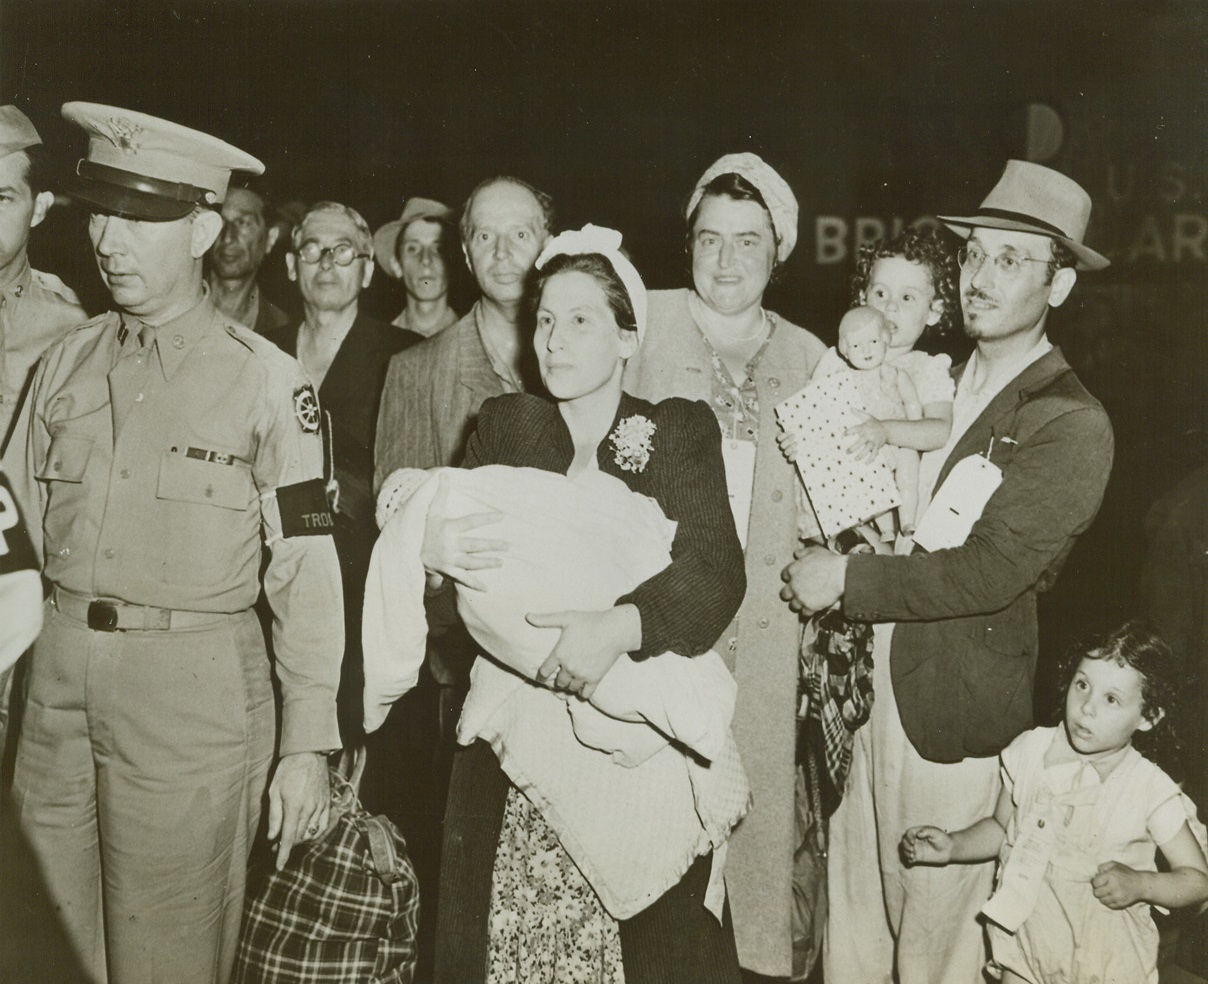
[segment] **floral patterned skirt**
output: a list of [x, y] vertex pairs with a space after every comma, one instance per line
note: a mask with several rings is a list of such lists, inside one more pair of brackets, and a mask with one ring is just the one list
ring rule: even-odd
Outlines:
[[618, 923], [604, 909], [596, 895], [538, 811], [515, 786], [509, 792], [493, 870], [489, 924], [489, 951], [487, 984], [625, 984]]

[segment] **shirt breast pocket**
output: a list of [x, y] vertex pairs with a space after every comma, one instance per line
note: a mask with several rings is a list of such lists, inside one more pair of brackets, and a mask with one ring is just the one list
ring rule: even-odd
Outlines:
[[175, 452], [164, 452], [161, 457], [157, 488], [158, 499], [214, 506], [225, 509], [243, 511], [250, 508], [253, 492], [250, 474], [246, 466], [239, 462], [227, 464], [189, 458]]
[[208, 589], [227, 587], [249, 564], [248, 555], [258, 552], [259, 509], [255, 504], [256, 493], [249, 466], [241, 462], [225, 463], [189, 458], [177, 452], [164, 451], [161, 456], [156, 491], [158, 521], [155, 527], [162, 546], [162, 576], [166, 583]]
[[37, 479], [48, 482], [57, 481], [76, 483], [82, 483], [94, 443], [94, 438], [90, 436], [59, 434], [53, 436], [46, 459], [36, 474]]

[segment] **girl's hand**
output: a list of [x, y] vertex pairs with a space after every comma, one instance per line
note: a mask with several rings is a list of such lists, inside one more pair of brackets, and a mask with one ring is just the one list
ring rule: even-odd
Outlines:
[[476, 513], [456, 519], [448, 518], [448, 485], [446, 476], [442, 474], [438, 480], [438, 487], [429, 508], [421, 551], [421, 561], [428, 574], [429, 587], [436, 587], [442, 577], [447, 577], [475, 590], [484, 590], [485, 584], [471, 572], [499, 567], [503, 561], [496, 555], [508, 549], [505, 541], [466, 536], [472, 529], [498, 522], [503, 514], [496, 512]]
[[870, 462], [888, 441], [888, 435], [884, 424], [878, 419], [860, 409], [852, 407], [853, 411], [862, 418], [861, 422], [846, 429], [845, 435], [857, 438], [847, 449], [848, 453], [856, 455], [858, 461]]
[[525, 617], [532, 626], [562, 629], [559, 640], [537, 673], [537, 680], [553, 689], [577, 694], [582, 700], [590, 700], [599, 682], [622, 655], [641, 646], [640, 617], [635, 606], [625, 605], [600, 612], [567, 611], [552, 613], [530, 613]]
[[796, 463], [799, 448], [797, 434], [782, 430], [776, 435], [776, 441], [779, 448], [784, 457], [790, 462]]
[[939, 828], [932, 826], [919, 826], [908, 829], [900, 842], [900, 851], [905, 862], [909, 867], [918, 864], [942, 866], [950, 863], [952, 855], [953, 840], [950, 834]]
[[1107, 862], [1099, 867], [1091, 882], [1095, 897], [1108, 908], [1117, 910], [1125, 908], [1145, 898], [1146, 874], [1117, 862]]

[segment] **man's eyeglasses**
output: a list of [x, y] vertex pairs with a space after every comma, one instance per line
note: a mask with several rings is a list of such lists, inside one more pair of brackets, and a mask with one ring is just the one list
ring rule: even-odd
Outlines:
[[297, 251], [298, 258], [308, 264], [320, 264], [325, 257], [330, 256], [335, 264], [342, 267], [347, 267], [356, 259], [369, 259], [369, 254], [357, 252], [351, 245], [343, 243], [332, 247], [322, 247], [312, 241], [307, 241]]
[[[996, 271], [1006, 279], [1018, 278], [1024, 268], [1023, 264], [1027, 262], [1043, 263], [1047, 264], [1049, 260], [1021, 256], [1015, 253], [1003, 252], [992, 258]], [[956, 255], [960, 267], [972, 274], [977, 274], [989, 256], [979, 245], [971, 244], [960, 248]]]

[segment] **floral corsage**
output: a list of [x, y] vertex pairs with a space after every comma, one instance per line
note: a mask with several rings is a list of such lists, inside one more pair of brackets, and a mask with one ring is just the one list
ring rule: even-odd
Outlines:
[[610, 436], [610, 441], [614, 451], [614, 461], [624, 471], [641, 472], [647, 465], [652, 447], [651, 440], [657, 426], [643, 415], [633, 415], [621, 420]]

